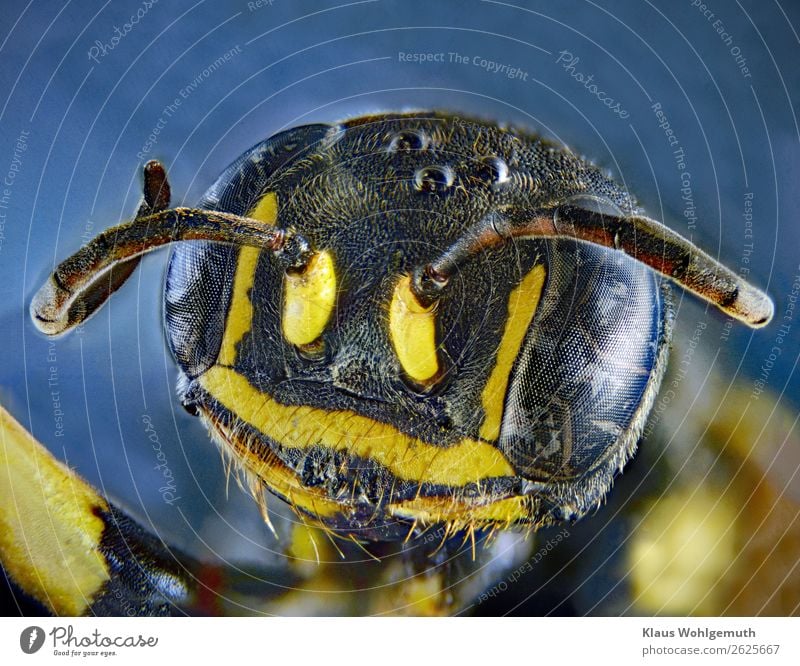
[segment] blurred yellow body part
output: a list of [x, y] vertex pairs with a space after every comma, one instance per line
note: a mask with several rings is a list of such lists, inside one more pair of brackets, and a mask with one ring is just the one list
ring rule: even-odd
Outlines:
[[735, 557], [735, 510], [716, 493], [697, 487], [677, 491], [654, 503], [646, 513], [636, 532], [629, 556], [632, 577], [634, 602], [648, 612], [667, 615], [712, 614], [715, 604], [715, 590], [720, 578]]
[[725, 491], [737, 504], [737, 560], [725, 577], [725, 594], [719, 613], [736, 616], [747, 615], [796, 616], [800, 614], [800, 487], [797, 471], [800, 467], [800, 434], [798, 430], [798, 415], [788, 401], [768, 392], [762, 393], [760, 400], [753, 400], [749, 387], [737, 385], [729, 392], [724, 409], [717, 411], [708, 428], [708, 436], [715, 448], [720, 450], [731, 471], [731, 480]]
[[674, 411], [679, 423], [665, 424], [665, 430], [679, 442], [696, 442], [674, 464], [681, 464], [681, 487], [668, 489], [662, 497], [648, 503], [640, 515], [640, 522], [632, 535], [627, 564], [632, 586], [632, 603], [636, 613], [676, 615], [800, 615], [800, 506], [800, 491], [795, 478], [800, 452], [796, 413], [767, 392], [755, 401], [748, 386], [712, 376], [705, 395], [726, 395], [726, 399], [677, 407]]
[[79, 615], [85, 611], [100, 588], [110, 577], [98, 545], [105, 525], [97, 512], [107, 510], [107, 504], [93, 489], [64, 465], [59, 462], [0, 406], [0, 560], [7, 571], [21, 587], [57, 615]]

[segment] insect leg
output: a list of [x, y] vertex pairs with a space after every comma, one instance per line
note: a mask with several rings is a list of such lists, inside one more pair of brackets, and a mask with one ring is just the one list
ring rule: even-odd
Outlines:
[[21, 590], [35, 599], [53, 615], [181, 615], [189, 613], [209, 614], [219, 612], [218, 605], [232, 594], [238, 597], [247, 595], [261, 603], [283, 595], [287, 589], [299, 582], [298, 575], [284, 567], [264, 567], [243, 569], [214, 562], [202, 562], [164, 543], [115, 506], [70, 469], [57, 460], [0, 405], [0, 526], [0, 565]]

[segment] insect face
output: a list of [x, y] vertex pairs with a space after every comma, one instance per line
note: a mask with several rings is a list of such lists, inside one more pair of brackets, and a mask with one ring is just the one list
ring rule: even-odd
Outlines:
[[771, 301], [662, 225], [639, 214], [629, 195], [585, 160], [537, 138], [446, 115], [408, 114], [358, 118], [336, 126], [314, 125], [288, 130], [252, 148], [224, 173], [195, 209], [167, 210], [166, 179], [158, 165], [150, 164], [138, 219], [105, 234], [60, 267], [33, 302], [33, 318], [48, 332], [61, 332], [88, 316], [131, 272], [141, 252], [179, 239], [170, 260], [165, 292], [166, 334], [180, 369], [179, 396], [189, 410], [200, 415], [262, 503], [265, 490], [286, 500], [307, 519], [357, 539], [398, 540], [416, 528], [442, 522], [452, 531], [523, 525], [539, 526], [578, 517], [599, 504], [617, 472], [632, 455], [664, 371], [672, 316], [667, 290], [649, 265], [754, 326], [771, 317]]

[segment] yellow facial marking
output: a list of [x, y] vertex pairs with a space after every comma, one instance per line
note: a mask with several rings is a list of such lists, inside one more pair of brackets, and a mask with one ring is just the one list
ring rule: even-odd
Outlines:
[[322, 251], [315, 254], [306, 268], [301, 273], [287, 273], [284, 285], [284, 300], [282, 324], [283, 333], [287, 341], [298, 346], [307, 345], [314, 342], [323, 332], [329, 320], [335, 304], [336, 296], [336, 276], [332, 256], [328, 251]]
[[495, 366], [485, 386], [481, 396], [485, 417], [479, 433], [480, 437], [488, 441], [496, 441], [499, 437], [505, 397], [512, 367], [520, 349], [538, 306], [546, 274], [543, 265], [538, 265], [532, 269], [512, 292], [508, 302], [508, 314], [504, 331], [496, 357]]
[[278, 213], [277, 193], [271, 192], [263, 196], [252, 210], [248, 213], [248, 217], [261, 221], [269, 225], [274, 225], [277, 219]]
[[403, 276], [396, 286], [392, 298], [389, 311], [389, 325], [390, 337], [396, 354], [405, 373], [416, 382], [422, 384], [434, 377], [439, 369], [436, 335], [435, 306], [424, 308], [410, 290], [410, 276]]
[[[260, 249], [252, 247], [242, 247], [239, 252], [230, 307], [219, 355], [218, 362], [223, 365], [234, 365], [236, 358], [236, 346], [250, 329], [253, 312], [249, 292], [253, 285]], [[248, 217], [262, 221], [267, 225], [273, 225], [277, 219], [278, 206], [276, 193], [272, 192], [262, 197], [254, 208], [248, 213]]]
[[85, 482], [60, 463], [0, 406], [0, 560], [13, 579], [26, 591], [58, 615], [81, 615], [110, 576], [105, 561], [98, 549], [105, 525], [95, 510], [109, 510], [106, 502]]
[[306, 449], [318, 445], [337, 451], [344, 451], [377, 462], [401, 479], [458, 486], [492, 477], [515, 475], [514, 470], [500, 450], [484, 442], [466, 439], [448, 447], [438, 447], [401, 432], [389, 424], [381, 423], [347, 410], [330, 411], [306, 406], [287, 406], [276, 402], [270, 396], [258, 391], [243, 376], [229, 368], [214, 366], [199, 378], [200, 383], [221, 404], [244, 421], [285, 448]]
[[260, 250], [253, 247], [242, 247], [239, 252], [239, 256], [235, 276], [231, 303], [218, 358], [218, 363], [228, 366], [234, 365], [237, 356], [236, 348], [243, 337], [250, 329], [252, 320], [253, 309], [249, 293], [253, 286]]

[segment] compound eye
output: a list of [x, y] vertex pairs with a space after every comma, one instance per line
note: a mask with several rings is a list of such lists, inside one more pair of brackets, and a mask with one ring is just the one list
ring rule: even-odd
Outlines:
[[324, 353], [324, 346], [320, 338], [330, 319], [336, 300], [336, 274], [332, 255], [327, 251], [321, 251], [314, 254], [302, 270], [287, 270], [284, 282], [284, 291], [282, 325], [283, 335], [288, 342], [296, 346], [302, 355], [318, 359], [320, 352]]
[[553, 484], [577, 484], [585, 490], [573, 495], [589, 502], [598, 501], [614, 474], [633, 453], [663, 373], [670, 330], [669, 304], [664, 301], [658, 278], [644, 266], [613, 251], [568, 241], [557, 241], [550, 255], [547, 289], [515, 363], [506, 396], [498, 446], [521, 475], [531, 480]]

